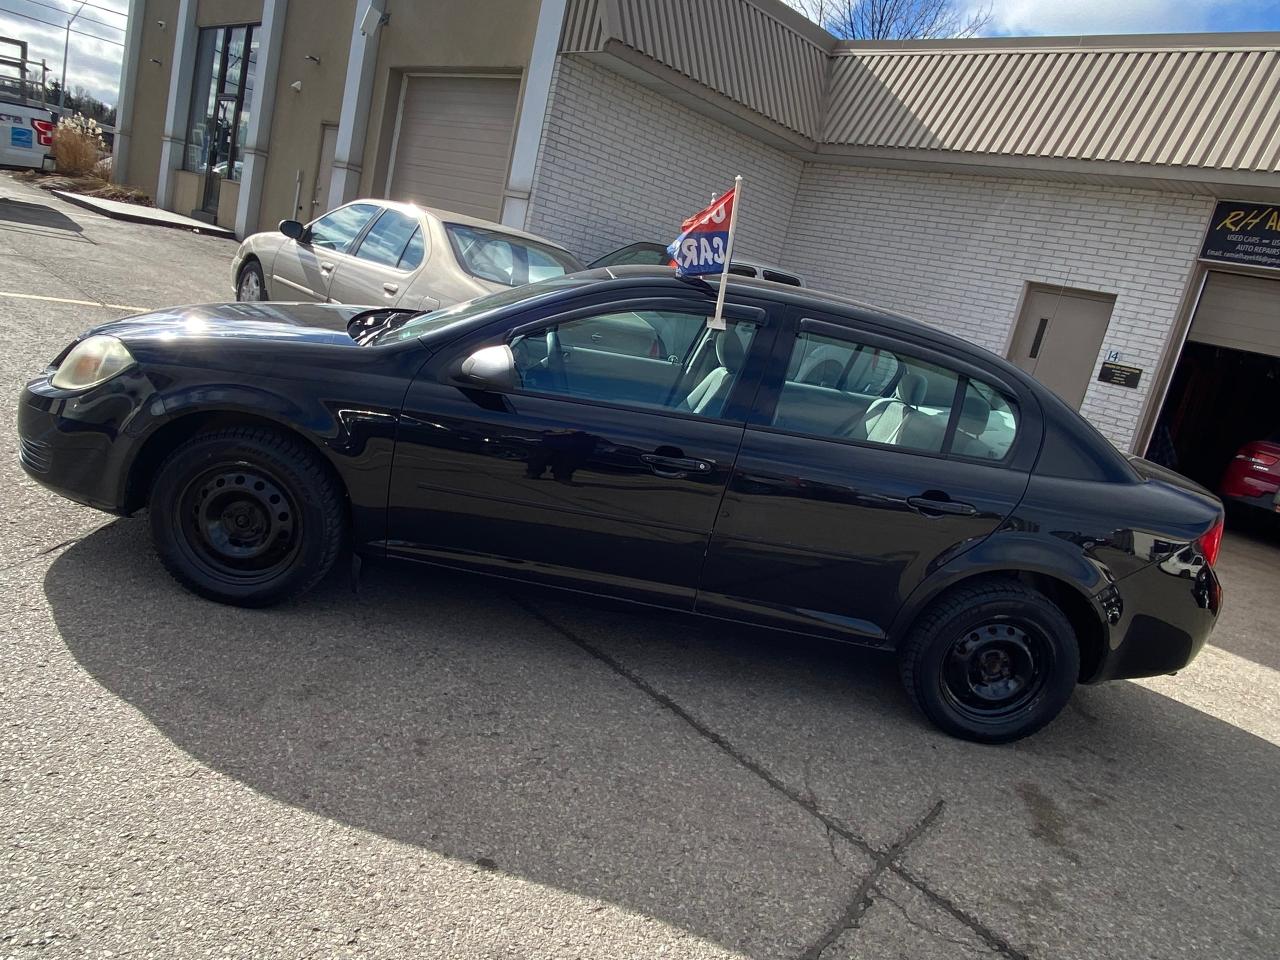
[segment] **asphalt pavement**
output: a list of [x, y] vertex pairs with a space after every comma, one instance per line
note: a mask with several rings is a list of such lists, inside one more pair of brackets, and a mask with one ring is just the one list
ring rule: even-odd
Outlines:
[[[939, 734], [911, 709], [889, 656], [424, 569], [372, 565], [355, 593], [344, 569], [299, 603], [261, 612], [226, 608], [192, 597], [168, 579], [150, 551], [145, 519], [117, 520], [53, 497], [20, 472], [11, 411], [0, 432], [0, 957], [823, 958], [1273, 958], [1280, 955], [1280, 551], [1275, 534], [1230, 534], [1220, 564], [1227, 604], [1211, 646], [1180, 676], [1079, 689], [1062, 717], [1039, 735], [1010, 747], [977, 747]], [[233, 242], [104, 219], [0, 174], [0, 386], [10, 398], [84, 327], [145, 308], [228, 299]]]

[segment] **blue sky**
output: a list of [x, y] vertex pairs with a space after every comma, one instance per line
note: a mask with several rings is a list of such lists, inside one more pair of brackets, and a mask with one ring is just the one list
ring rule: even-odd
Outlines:
[[986, 33], [993, 35], [1062, 35], [1149, 32], [1211, 32], [1265, 30], [1280, 30], [1280, 0], [986, 0], [974, 0], [969, 6], [990, 9], [993, 17]]
[[[1254, 30], [1280, 30], [1280, 0], [960, 0], [957, 4], [991, 10], [992, 19], [986, 32], [992, 35], [1065, 35], [1140, 32], [1196, 32]], [[68, 79], [69, 85], [84, 85], [106, 102], [114, 103], [118, 82], [127, 0], [91, 0], [84, 13], [98, 21], [78, 23], [76, 28], [101, 39], [72, 34]], [[56, 76], [62, 66], [63, 26], [38, 23], [30, 17], [62, 24], [79, 0], [0, 0], [0, 35], [29, 41], [29, 57], [47, 59]], [[790, 0], [794, 5], [803, 7], [807, 0]]]

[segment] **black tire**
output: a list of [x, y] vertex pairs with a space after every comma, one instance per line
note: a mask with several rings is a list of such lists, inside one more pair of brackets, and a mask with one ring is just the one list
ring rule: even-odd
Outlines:
[[[268, 295], [264, 275], [259, 262], [255, 260], [250, 260], [243, 266], [237, 279], [236, 288], [236, 301], [241, 302], [258, 302], [268, 300]], [[250, 294], [255, 286], [258, 293], [256, 297]]]
[[959, 738], [986, 743], [1004, 743], [1026, 737], [1051, 722], [1065, 706], [1075, 686], [1080, 668], [1079, 645], [1070, 622], [1048, 597], [1014, 580], [992, 580], [958, 588], [940, 597], [922, 613], [898, 654], [902, 680], [915, 705], [941, 729]]
[[238, 606], [259, 607], [275, 604], [307, 591], [326, 575], [340, 553], [345, 533], [344, 507], [340, 490], [319, 455], [298, 439], [268, 429], [246, 427], [223, 429], [197, 435], [173, 452], [159, 468], [150, 496], [150, 523], [155, 547], [169, 574], [192, 591], [209, 599]]

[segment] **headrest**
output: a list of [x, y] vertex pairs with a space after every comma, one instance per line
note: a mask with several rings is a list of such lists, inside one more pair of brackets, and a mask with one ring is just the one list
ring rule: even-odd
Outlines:
[[912, 373], [906, 373], [901, 377], [895, 391], [897, 398], [909, 406], [918, 406], [922, 401], [927, 391], [928, 385], [927, 379], [923, 375]]
[[982, 397], [969, 389], [965, 395], [958, 425], [958, 429], [973, 436], [978, 436], [985, 432], [988, 426], [992, 406]]
[[727, 329], [716, 334], [715, 349], [719, 364], [731, 373], [737, 373], [741, 368], [745, 360], [746, 351], [740, 338], [732, 329]]

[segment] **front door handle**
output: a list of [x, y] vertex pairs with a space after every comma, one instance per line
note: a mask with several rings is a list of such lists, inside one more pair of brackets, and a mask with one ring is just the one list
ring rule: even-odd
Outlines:
[[660, 477], [671, 479], [684, 479], [690, 472], [704, 475], [710, 473], [714, 466], [714, 461], [710, 461], [690, 458], [652, 454], [642, 454], [639, 459], [647, 465], [654, 474]]
[[977, 514], [977, 508], [972, 504], [954, 501], [937, 499], [926, 497], [909, 497], [906, 502], [913, 509], [925, 515], [947, 515], [970, 516]]
[[383, 284], [383, 289], [386, 294], [391, 295], [398, 293], [399, 285], [394, 283], [387, 282]]
[[331, 263], [327, 263], [321, 262], [319, 265], [320, 272], [326, 275], [332, 272], [335, 266]]

